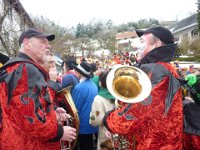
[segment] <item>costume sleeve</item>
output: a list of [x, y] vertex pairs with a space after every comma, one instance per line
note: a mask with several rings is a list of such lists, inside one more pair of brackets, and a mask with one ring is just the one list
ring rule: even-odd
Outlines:
[[102, 125], [102, 121], [104, 116], [106, 112], [105, 107], [101, 99], [99, 99], [99, 96], [96, 96], [94, 100], [92, 105], [92, 109], [90, 115], [90, 124], [94, 126], [98, 126]]
[[6, 108], [8, 112], [13, 119], [17, 126], [21, 128], [21, 131], [29, 135], [42, 140], [49, 141], [55, 141], [59, 140], [62, 136], [63, 130], [62, 126], [59, 126], [56, 118], [56, 114], [54, 110], [53, 103], [53, 99], [49, 92], [46, 82], [43, 75], [34, 65], [30, 64], [26, 64], [24, 63], [12, 71], [6, 79], [6, 84], [8, 93], [8, 107]]
[[106, 127], [113, 133], [116, 133], [124, 135], [124, 134], [137, 133], [139, 132], [141, 128], [144, 128], [151, 125], [151, 123], [155, 123], [156, 122], [156, 118], [160, 118], [164, 113], [165, 109], [165, 100], [167, 95], [169, 84], [169, 78], [166, 71], [158, 70], [161, 72], [160, 73], [156, 70], [160, 68], [155, 67], [155, 70], [154, 70], [150, 73], [151, 75], [152, 90], [151, 93], [148, 98], [147, 98], [139, 103], [129, 104], [123, 104], [123, 106], [122, 107], [112, 111], [108, 112], [105, 116], [103, 122]]
[[142, 110], [137, 109], [139, 104], [126, 104], [120, 109], [114, 110], [107, 112], [105, 116], [103, 121], [105, 126], [107, 127], [107, 129], [113, 133], [122, 134], [120, 135], [127, 134], [130, 132], [134, 132], [133, 133], [137, 131], [138, 130], [140, 126], [142, 126], [144, 121], [148, 119], [149, 116], [141, 115], [143, 114], [142, 109], [144, 112], [144, 108], [142, 108], [139, 106], [141, 109]]

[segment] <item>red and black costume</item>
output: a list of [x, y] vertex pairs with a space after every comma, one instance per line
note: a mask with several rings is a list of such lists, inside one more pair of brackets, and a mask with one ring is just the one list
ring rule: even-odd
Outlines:
[[[184, 102], [184, 109], [183, 107], [184, 115], [184, 150], [200, 150], [200, 110], [200, 75], [195, 75], [189, 74], [191, 75], [187, 75], [186, 78], [189, 83], [185, 85], [185, 86], [190, 93], [190, 95], [193, 100], [193, 101], [185, 99]], [[194, 82], [193, 78], [191, 78], [192, 81], [193, 79], [193, 83], [190, 82], [190, 79], [188, 81], [188, 76], [194, 77], [196, 81]]]
[[127, 137], [130, 144], [130, 150], [134, 149], [141, 150], [154, 150], [158, 149], [167, 150], [182, 150], [183, 126], [182, 101], [182, 97], [179, 82], [176, 78], [178, 78], [178, 75], [175, 69], [169, 64], [175, 52], [175, 45], [170, 46], [165, 46], [157, 48], [148, 53], [141, 61], [141, 69], [148, 74], [152, 84], [152, 90], [150, 96], [142, 102], [133, 104], [125, 104], [122, 108], [108, 112], [104, 118], [104, 124], [112, 133], [116, 133]]
[[52, 95], [49, 91], [47, 84], [48, 77], [47, 73], [30, 58], [26, 55], [21, 53], [18, 57], [12, 59], [7, 62], [4, 67], [1, 68], [1, 79], [2, 83], [0, 84], [1, 90], [0, 99], [0, 103], [2, 111], [2, 128], [0, 132], [0, 150], [10, 150], [17, 149], [15, 150], [30, 149], [39, 149], [46, 150], [44, 149], [53, 150], [60, 149], [60, 139], [63, 134], [63, 128], [60, 124], [59, 126], [56, 118], [56, 114], [54, 110], [53, 103], [53, 99]]
[[200, 150], [200, 117], [200, 105], [198, 105], [193, 102], [189, 102], [184, 105], [184, 150]]

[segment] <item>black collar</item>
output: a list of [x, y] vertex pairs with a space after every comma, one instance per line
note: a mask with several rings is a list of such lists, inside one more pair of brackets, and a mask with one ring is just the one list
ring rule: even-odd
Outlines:
[[168, 45], [160, 47], [157, 48], [148, 53], [139, 63], [140, 65], [143, 64], [151, 63], [162, 62], [170, 62], [174, 56], [177, 49], [177, 44], [168, 44]]
[[18, 57], [27, 59], [32, 61], [34, 60], [27, 55], [23, 53], [19, 53]]

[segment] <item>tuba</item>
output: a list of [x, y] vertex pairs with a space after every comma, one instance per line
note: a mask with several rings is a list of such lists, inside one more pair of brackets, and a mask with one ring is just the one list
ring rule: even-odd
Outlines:
[[[77, 134], [79, 131], [79, 119], [78, 112], [74, 103], [70, 92], [71, 88], [70, 86], [66, 88], [65, 88], [58, 92], [59, 97], [63, 100], [61, 101], [60, 102], [59, 100], [58, 105], [62, 107], [66, 110], [67, 113], [71, 115], [71, 118], [67, 121], [63, 123], [62, 121], [63, 126], [64, 125], [70, 126], [76, 128]], [[76, 139], [72, 142], [61, 141], [61, 150], [73, 150], [76, 145], [77, 141], [77, 136]]]
[[[152, 86], [151, 87], [151, 82], [147, 74], [140, 69], [132, 66], [124, 66], [121, 65], [114, 67], [109, 73], [106, 81], [107, 87], [110, 93], [116, 98], [115, 102], [116, 108], [117, 109], [121, 108], [124, 104], [131, 103], [136, 103], [140, 102], [144, 100], [150, 95]], [[112, 134], [112, 138], [113, 146], [115, 150], [128, 150], [130, 146], [134, 149], [134, 145], [131, 145], [128, 141], [126, 136], [116, 134]], [[134, 142], [135, 144], [135, 139]]]

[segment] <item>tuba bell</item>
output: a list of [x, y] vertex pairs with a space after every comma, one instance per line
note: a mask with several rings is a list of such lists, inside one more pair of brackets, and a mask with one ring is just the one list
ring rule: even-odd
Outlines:
[[115, 67], [109, 72], [106, 82], [109, 92], [118, 100], [116, 101], [120, 101], [124, 103], [137, 103], [142, 101], [147, 98], [150, 94], [151, 90], [151, 82], [147, 74], [140, 69], [132, 66], [126, 66], [120, 65]]
[[[79, 130], [79, 126], [80, 124], [79, 119], [78, 112], [74, 103], [70, 92], [71, 88], [70, 86], [66, 88], [65, 88], [58, 92], [59, 97], [63, 100], [61, 101], [60, 102], [59, 100], [58, 105], [62, 107], [66, 110], [67, 113], [71, 115], [71, 119], [67, 120], [69, 121], [63, 122], [61, 123], [64, 125], [65, 125], [73, 127], [76, 129], [78, 135]], [[61, 141], [61, 150], [73, 150], [76, 145], [77, 141], [77, 136], [75, 140], [71, 142]]]
[[[109, 91], [116, 99], [115, 101], [116, 109], [117, 109], [121, 108], [124, 104], [131, 103], [136, 103], [140, 102], [144, 100], [150, 95], [152, 86], [151, 87], [151, 82], [147, 74], [140, 69], [132, 66], [125, 66], [119, 65], [115, 67], [109, 72], [109, 73], [107, 77], [106, 84]], [[127, 139], [127, 137], [122, 135], [116, 134], [112, 134], [112, 140], [113, 146], [115, 150], [128, 150], [130, 146], [133, 149], [135, 149], [135, 146], [130, 144]], [[134, 135], [133, 138], [134, 140]], [[134, 142], [135, 144], [135, 139]]]

